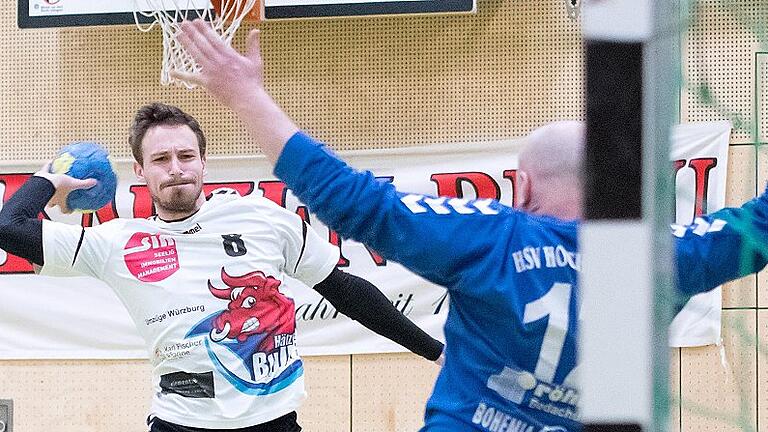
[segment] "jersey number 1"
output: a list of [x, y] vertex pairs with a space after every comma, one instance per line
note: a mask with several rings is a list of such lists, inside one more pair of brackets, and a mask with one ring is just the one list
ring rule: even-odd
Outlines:
[[[572, 292], [572, 285], [567, 283], [554, 283], [548, 292], [538, 299], [527, 304], [524, 311], [523, 323], [528, 324], [548, 317], [548, 322], [533, 375], [537, 379], [548, 384], [553, 384], [569, 328], [569, 311]], [[501, 372], [490, 377], [487, 384], [489, 388], [514, 403], [519, 404], [523, 402], [525, 395], [525, 391], [535, 388], [536, 382], [530, 376], [528, 372], [518, 371], [505, 367]], [[562, 383], [566, 386], [574, 387], [576, 368], [574, 368]]]
[[548, 316], [548, 322], [534, 374], [538, 379], [553, 383], [569, 327], [569, 314], [572, 286], [566, 283], [555, 283], [547, 293], [537, 300], [526, 305], [524, 313], [524, 324], [532, 323]]

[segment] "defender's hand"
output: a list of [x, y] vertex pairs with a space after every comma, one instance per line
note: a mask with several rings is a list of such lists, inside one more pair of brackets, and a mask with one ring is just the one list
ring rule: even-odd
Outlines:
[[181, 24], [181, 30], [177, 36], [184, 49], [202, 69], [196, 73], [189, 73], [177, 71], [171, 71], [171, 77], [205, 88], [212, 97], [231, 108], [236, 108], [239, 104], [251, 102], [253, 97], [264, 91], [263, 64], [259, 40], [260, 34], [258, 29], [252, 30], [248, 37], [246, 54], [241, 54], [230, 45], [221, 39], [205, 20], [198, 19], [193, 21], [186, 21]]

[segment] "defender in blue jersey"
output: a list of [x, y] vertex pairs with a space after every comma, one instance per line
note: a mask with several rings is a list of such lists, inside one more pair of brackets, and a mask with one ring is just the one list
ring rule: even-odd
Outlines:
[[[185, 23], [179, 40], [203, 68], [200, 74], [176, 73], [177, 78], [205, 87], [211, 95], [235, 111], [266, 154], [276, 164], [275, 173], [328, 225], [343, 235], [368, 244], [388, 259], [397, 261], [427, 279], [446, 287], [450, 293], [450, 310], [445, 327], [446, 340], [445, 363], [426, 407], [424, 431], [560, 432], [579, 430], [576, 356], [579, 310], [577, 275], [580, 265], [577, 241], [581, 204], [578, 170], [584, 138], [583, 125], [576, 122], [553, 123], [534, 132], [520, 158], [519, 187], [521, 210], [510, 208], [491, 200], [452, 200], [438, 212], [434, 198], [400, 193], [389, 184], [377, 182], [372, 174], [355, 171], [321, 145], [301, 132], [265, 91], [257, 30], [251, 33], [247, 55], [242, 56], [221, 41], [203, 23]], [[768, 196], [764, 195], [737, 209], [726, 209], [697, 220], [693, 226], [675, 227], [681, 299], [763, 268], [768, 260], [764, 246], [768, 237]]]

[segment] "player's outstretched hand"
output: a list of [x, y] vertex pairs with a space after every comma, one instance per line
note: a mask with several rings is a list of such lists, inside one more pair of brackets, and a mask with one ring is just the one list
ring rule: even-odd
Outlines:
[[48, 203], [49, 207], [59, 206], [63, 213], [69, 213], [73, 212], [67, 207], [67, 197], [71, 191], [82, 189], [87, 189], [93, 187], [97, 184], [97, 180], [93, 179], [86, 179], [82, 180], [63, 174], [55, 174], [50, 172], [50, 163], [47, 163], [41, 170], [33, 175], [48, 179], [53, 185], [56, 191], [54, 195]]
[[207, 22], [199, 19], [182, 23], [178, 39], [186, 51], [199, 64], [201, 71], [194, 73], [172, 72], [173, 77], [205, 88], [211, 96], [231, 109], [243, 122], [254, 141], [272, 162], [276, 162], [285, 144], [300, 129], [270, 96], [264, 86], [263, 60], [261, 54], [259, 30], [254, 30], [249, 34], [246, 54], [241, 54], [220, 38]]
[[263, 64], [259, 40], [260, 34], [258, 29], [252, 30], [248, 37], [246, 54], [241, 54], [230, 45], [221, 39], [205, 20], [198, 19], [191, 21], [186, 21], [181, 24], [181, 29], [177, 38], [185, 50], [202, 68], [198, 73], [191, 73], [176, 71], [171, 72], [172, 77], [205, 88], [212, 97], [231, 108], [235, 109], [239, 106], [253, 101], [253, 96], [264, 91]]

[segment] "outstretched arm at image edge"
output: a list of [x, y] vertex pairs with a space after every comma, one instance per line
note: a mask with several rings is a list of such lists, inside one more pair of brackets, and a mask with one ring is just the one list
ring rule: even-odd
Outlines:
[[768, 189], [760, 196], [755, 198], [738, 208], [726, 208], [696, 219], [693, 224], [686, 226], [673, 226], [677, 259], [677, 274], [678, 290], [683, 294], [688, 296], [708, 291], [722, 284], [762, 270], [768, 263]]

